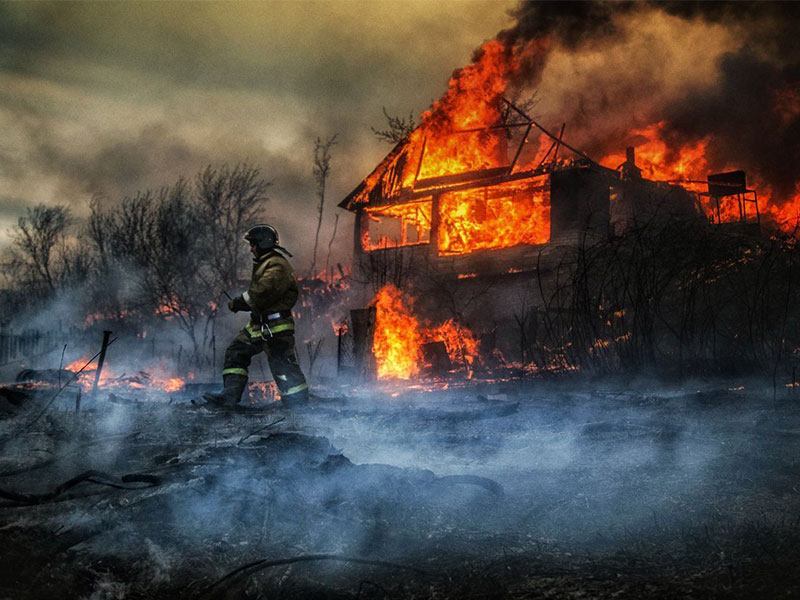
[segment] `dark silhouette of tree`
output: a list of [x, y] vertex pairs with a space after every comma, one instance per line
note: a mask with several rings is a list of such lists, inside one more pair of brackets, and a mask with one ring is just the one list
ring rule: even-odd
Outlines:
[[59, 252], [65, 247], [67, 231], [71, 221], [70, 210], [64, 206], [48, 206], [41, 204], [26, 210], [26, 214], [18, 219], [17, 225], [10, 230], [11, 247], [6, 263], [6, 270], [11, 273], [19, 285], [31, 291], [47, 295], [53, 294], [60, 286], [64, 275], [63, 264]]
[[314, 246], [311, 263], [309, 271], [309, 278], [313, 277], [315, 273], [320, 230], [323, 218], [326, 183], [330, 172], [331, 148], [337, 143], [335, 135], [323, 141], [318, 137], [315, 141], [314, 148], [313, 173], [316, 185], [318, 220], [315, 236]]
[[385, 107], [382, 108], [386, 123], [386, 129], [378, 129], [371, 127], [373, 134], [379, 139], [387, 143], [396, 144], [406, 138], [417, 126], [413, 112], [409, 112], [408, 118], [389, 115]]
[[231, 169], [226, 165], [219, 170], [208, 166], [196, 176], [195, 193], [198, 209], [203, 222], [202, 239], [209, 255], [214, 277], [223, 289], [233, 289], [245, 265], [249, 263], [247, 245], [242, 242], [242, 233], [258, 222], [264, 204], [267, 200], [267, 191], [271, 183], [262, 178], [259, 169], [246, 164], [240, 164]]
[[95, 296], [111, 314], [135, 313], [142, 318], [159, 317], [174, 320], [190, 339], [195, 360], [199, 366], [222, 291], [235, 287], [244, 270], [247, 248], [241, 237], [244, 231], [258, 220], [270, 184], [262, 178], [258, 169], [242, 163], [232, 169], [207, 167], [199, 173], [192, 184], [182, 178], [173, 185], [157, 191], [147, 190], [123, 199], [120, 205], [104, 211], [96, 201], [92, 203], [86, 233], [97, 259]]

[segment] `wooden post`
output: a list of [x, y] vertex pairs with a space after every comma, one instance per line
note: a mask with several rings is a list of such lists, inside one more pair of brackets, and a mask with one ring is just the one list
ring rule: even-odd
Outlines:
[[337, 377], [339, 377], [341, 369], [341, 364], [342, 342], [342, 329], [341, 325], [337, 333]]
[[96, 396], [98, 385], [105, 359], [106, 352], [110, 336], [112, 332], [104, 329], [103, 335], [103, 339], [100, 353], [98, 361], [98, 366], [92, 390], [92, 397]]
[[438, 243], [440, 220], [440, 194], [433, 194], [431, 201], [431, 220], [429, 252], [431, 259], [435, 261], [438, 260]]

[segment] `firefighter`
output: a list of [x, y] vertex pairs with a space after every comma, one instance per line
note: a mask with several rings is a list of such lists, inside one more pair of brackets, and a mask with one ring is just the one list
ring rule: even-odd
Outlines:
[[248, 291], [228, 301], [228, 308], [233, 312], [250, 311], [251, 317], [245, 328], [240, 331], [226, 350], [222, 374], [224, 388], [221, 393], [204, 394], [204, 398], [210, 403], [217, 406], [234, 406], [239, 402], [248, 382], [248, 368], [253, 357], [262, 351], [266, 353], [270, 369], [281, 395], [281, 401], [286, 408], [293, 408], [307, 403], [309, 396], [308, 385], [298, 363], [295, 350], [294, 323], [291, 310], [298, 298], [298, 288], [292, 267], [284, 255], [293, 256], [278, 244], [278, 231], [269, 224], [260, 224], [249, 229], [243, 237], [249, 242], [253, 260], [252, 276]]

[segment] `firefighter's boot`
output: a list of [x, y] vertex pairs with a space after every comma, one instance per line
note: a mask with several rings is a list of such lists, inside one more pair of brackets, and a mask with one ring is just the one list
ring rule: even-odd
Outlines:
[[291, 410], [299, 408], [307, 408], [309, 405], [309, 392], [307, 386], [305, 388], [297, 392], [290, 394], [281, 396], [281, 402], [284, 408]]
[[239, 402], [243, 393], [247, 386], [248, 378], [246, 375], [236, 374], [225, 374], [223, 377], [223, 390], [218, 393], [206, 393], [202, 396], [208, 403], [220, 408], [236, 406]]

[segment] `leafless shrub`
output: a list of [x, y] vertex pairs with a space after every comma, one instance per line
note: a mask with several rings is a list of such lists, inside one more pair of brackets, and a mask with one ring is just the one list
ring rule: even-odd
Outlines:
[[309, 277], [313, 277], [315, 273], [320, 230], [323, 219], [325, 195], [327, 180], [330, 173], [331, 149], [337, 142], [336, 135], [328, 138], [324, 141], [318, 137], [315, 141], [314, 147], [313, 170], [313, 174], [316, 185], [318, 220], [315, 237], [312, 259], [309, 271]]
[[710, 226], [698, 220], [667, 219], [649, 222], [597, 242], [585, 238], [570, 255], [566, 253], [547, 280], [538, 280], [543, 332], [534, 345], [539, 367], [546, 368], [556, 353], [573, 366], [600, 372], [654, 369], [663, 372], [706, 374], [712, 372], [777, 372], [780, 363], [784, 366], [800, 343], [796, 328], [800, 319], [798, 281], [800, 262], [796, 239], [790, 235], [757, 236]]
[[397, 144], [407, 137], [417, 126], [413, 112], [409, 112], [408, 118], [389, 115], [385, 107], [381, 108], [386, 121], [386, 129], [378, 129], [371, 127], [373, 134], [380, 140], [392, 144]]

